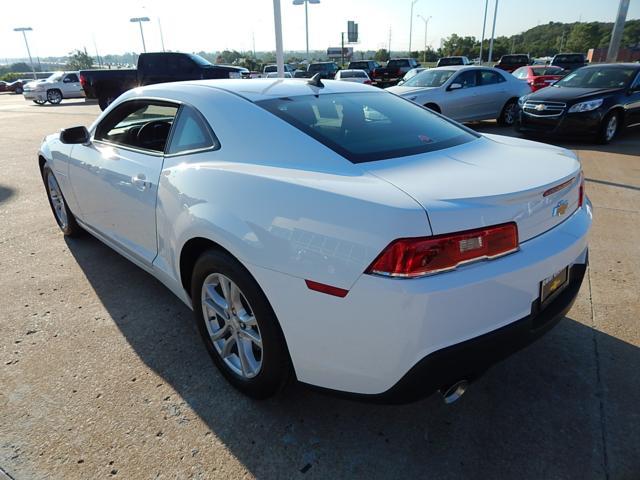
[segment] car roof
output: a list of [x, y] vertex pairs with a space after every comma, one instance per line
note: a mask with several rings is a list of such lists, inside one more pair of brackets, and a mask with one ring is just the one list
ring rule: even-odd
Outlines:
[[581, 68], [596, 68], [603, 67], [612, 68], [610, 67], [619, 68], [640, 68], [640, 64], [636, 63], [626, 62], [628, 63], [602, 63], [590, 64]]
[[322, 80], [323, 88], [316, 87], [301, 79], [233, 79], [201, 80], [152, 85], [135, 89], [142, 94], [152, 94], [156, 91], [168, 92], [186, 89], [197, 89], [202, 86], [219, 89], [242, 97], [253, 102], [276, 98], [309, 95], [319, 95], [339, 93], [372, 92], [384, 92], [377, 88], [359, 83], [328, 80]]

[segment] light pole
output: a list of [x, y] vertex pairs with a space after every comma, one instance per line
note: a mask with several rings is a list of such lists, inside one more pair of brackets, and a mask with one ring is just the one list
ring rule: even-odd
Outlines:
[[309, 42], [308, 19], [308, 3], [315, 4], [319, 4], [321, 0], [293, 0], [293, 5], [300, 5], [304, 4], [305, 8], [305, 21], [306, 43], [306, 59], [309, 63]]
[[494, 18], [493, 21], [492, 33], [490, 43], [489, 50], [488, 63], [491, 63], [492, 60], [493, 46], [495, 34], [495, 29], [497, 16], [498, 4], [499, 0], [495, 0]]
[[479, 54], [480, 65], [482, 65], [483, 61], [483, 45], [485, 37], [485, 33], [486, 21], [488, 6], [488, 0], [485, 0], [485, 4], [484, 15], [482, 33], [481, 41], [480, 45]]
[[419, 0], [412, 0], [411, 3], [410, 16], [410, 20], [409, 41], [409, 50], [408, 55], [410, 59], [411, 57], [411, 51], [412, 35], [413, 15], [413, 8], [415, 4]]
[[280, 0], [273, 0], [274, 16], [275, 37], [276, 49], [276, 56], [277, 72], [278, 78], [284, 78], [284, 58], [283, 45], [282, 32], [281, 11]]
[[628, 0], [620, 0], [618, 11], [614, 25], [608, 50], [606, 62], [616, 62], [618, 55], [624, 27], [630, 1]]
[[150, 21], [149, 17], [135, 17], [130, 19], [130, 22], [134, 23], [138, 23], [139, 25], [142, 41], [143, 46], [143, 50], [146, 54], [146, 48], [143, 31], [142, 24], [142, 22], [148, 22]]
[[26, 35], [27, 30], [28, 31], [32, 31], [32, 27], [17, 27], [19, 28], [14, 28], [14, 31], [21, 32], [22, 32], [25, 43], [27, 50], [28, 55], [31, 66], [34, 79], [37, 79], [37, 76], [35, 72], [35, 69], [31, 55]]
[[426, 63], [427, 43], [427, 37], [428, 23], [432, 16], [429, 16], [429, 17], [425, 19], [422, 15], [418, 14], [416, 16], [423, 20], [425, 25], [424, 44], [423, 62]]

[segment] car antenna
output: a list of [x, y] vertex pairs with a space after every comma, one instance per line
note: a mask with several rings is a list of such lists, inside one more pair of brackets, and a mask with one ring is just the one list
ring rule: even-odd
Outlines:
[[318, 88], [324, 88], [324, 85], [321, 80], [321, 73], [317, 73], [307, 81], [308, 84], [314, 86]]

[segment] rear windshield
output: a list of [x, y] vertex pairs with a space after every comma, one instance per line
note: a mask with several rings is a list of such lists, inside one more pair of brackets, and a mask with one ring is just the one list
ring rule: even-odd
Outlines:
[[564, 70], [562, 68], [558, 67], [541, 67], [539, 68], [535, 67], [537, 68], [532, 68], [532, 71], [534, 76], [552, 75], [561, 75]]
[[389, 60], [388, 64], [387, 62], [387, 67], [390, 68], [397, 68], [409, 66], [409, 61], [407, 60]]
[[443, 70], [434, 69], [423, 71], [412, 77], [401, 86], [405, 87], [440, 87], [454, 74], [456, 70]]
[[451, 57], [449, 58], [442, 58], [438, 61], [438, 65], [441, 66], [457, 65], [461, 65], [464, 63], [463, 62], [462, 58], [458, 57]]
[[438, 150], [466, 143], [479, 137], [475, 134], [442, 118], [425, 108], [387, 92], [360, 92], [301, 96], [263, 100], [256, 103], [354, 163], [358, 163], [417, 154]]
[[553, 62], [562, 63], [584, 63], [584, 56], [580, 54], [574, 54], [570, 55], [557, 55], [553, 60]]
[[368, 62], [352, 62], [349, 64], [349, 68], [352, 69], [368, 69], [369, 65]]
[[343, 78], [365, 78], [367, 74], [363, 71], [358, 71], [354, 70], [348, 71], [350, 70], [345, 70], [340, 73], [340, 77]]
[[308, 71], [312, 72], [313, 71], [320, 71], [329, 70], [332, 68], [332, 64], [312, 64], [308, 66]]
[[275, 72], [277, 72], [277, 65], [272, 65], [264, 67], [264, 73]]
[[501, 63], [506, 64], [528, 64], [530, 59], [526, 56], [517, 55], [519, 56], [503, 56], [500, 61]]

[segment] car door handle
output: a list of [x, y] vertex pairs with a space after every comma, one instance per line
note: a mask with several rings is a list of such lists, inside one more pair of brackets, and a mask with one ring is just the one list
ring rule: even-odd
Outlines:
[[143, 191], [147, 189], [148, 185], [146, 181], [146, 176], [143, 174], [139, 174], [134, 177], [132, 177], [131, 181], [132, 183], [138, 190]]

